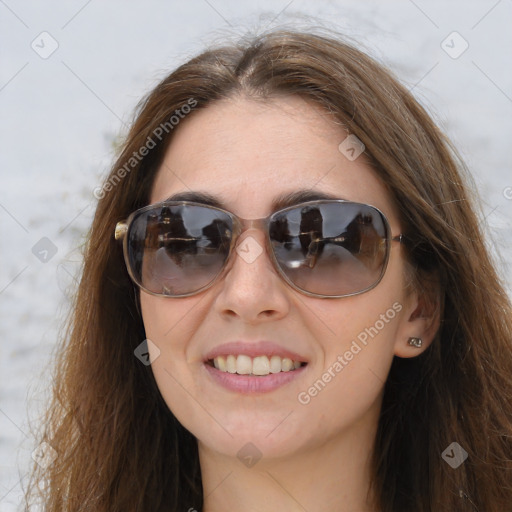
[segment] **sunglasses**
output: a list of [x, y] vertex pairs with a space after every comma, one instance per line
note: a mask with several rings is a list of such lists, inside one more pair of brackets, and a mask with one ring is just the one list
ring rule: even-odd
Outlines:
[[249, 265], [264, 249], [254, 240], [243, 249], [237, 246], [237, 240], [244, 231], [252, 227], [263, 229], [266, 235], [266, 247], [276, 271], [292, 288], [308, 296], [324, 298], [338, 298], [360, 294], [373, 289], [381, 280], [386, 270], [392, 241], [403, 242], [403, 234], [392, 237], [388, 221], [382, 212], [373, 206], [342, 200], [318, 200], [306, 202], [282, 209], [263, 219], [243, 219], [223, 209], [203, 204], [185, 201], [166, 201], [141, 208], [116, 225], [115, 238], [123, 241], [124, 258], [129, 275], [135, 284], [149, 294], [174, 298], [191, 296], [207, 289], [229, 270], [234, 260], [231, 256], [236, 251]]

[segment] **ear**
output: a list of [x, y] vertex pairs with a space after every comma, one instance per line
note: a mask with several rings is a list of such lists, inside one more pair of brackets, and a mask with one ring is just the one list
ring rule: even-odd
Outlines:
[[[404, 307], [402, 321], [398, 330], [394, 350], [394, 354], [399, 357], [406, 358], [414, 357], [424, 352], [431, 344], [440, 326], [441, 309], [442, 309], [441, 299], [438, 286], [435, 291], [436, 292], [423, 290], [422, 292], [416, 290], [411, 292], [408, 296], [407, 304]], [[422, 341], [421, 347], [412, 346], [408, 343], [410, 338], [420, 338]]]

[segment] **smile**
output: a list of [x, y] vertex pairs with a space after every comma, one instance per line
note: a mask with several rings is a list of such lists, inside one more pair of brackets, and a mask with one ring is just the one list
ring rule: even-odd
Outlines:
[[209, 381], [230, 391], [240, 394], [249, 394], [271, 392], [302, 376], [307, 369], [310, 358], [289, 349], [277, 342], [267, 340], [251, 341], [236, 340], [215, 347], [205, 354], [202, 367], [206, 371]]
[[306, 365], [306, 363], [277, 355], [268, 356], [264, 355], [253, 357], [243, 354], [235, 355], [231, 354], [226, 356], [219, 356], [212, 359], [208, 360], [208, 364], [213, 367], [222, 372], [241, 375], [266, 376], [283, 372], [289, 372], [294, 371]]

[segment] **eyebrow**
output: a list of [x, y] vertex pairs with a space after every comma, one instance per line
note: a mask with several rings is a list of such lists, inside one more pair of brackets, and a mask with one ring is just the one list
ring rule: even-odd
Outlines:
[[[273, 199], [271, 206], [272, 211], [275, 211], [304, 202], [317, 200], [330, 199], [343, 199], [331, 194], [309, 189], [304, 189], [288, 193], [284, 193], [277, 196]], [[178, 192], [170, 196], [164, 201], [187, 201], [199, 203], [227, 210], [229, 209], [225, 202], [221, 198], [205, 192], [195, 191]]]

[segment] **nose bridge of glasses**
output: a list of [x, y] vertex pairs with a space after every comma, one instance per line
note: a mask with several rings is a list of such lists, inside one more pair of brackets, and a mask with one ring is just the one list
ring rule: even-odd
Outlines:
[[235, 233], [237, 238], [243, 235], [247, 236], [245, 232], [254, 230], [261, 231], [266, 234], [267, 228], [267, 218], [247, 219], [235, 217]]
[[248, 237], [252, 237], [254, 239], [260, 244], [263, 250], [266, 244], [266, 240], [268, 231], [268, 218], [246, 219], [236, 217], [235, 220], [234, 238], [233, 242], [234, 246], [237, 246], [244, 242]]

